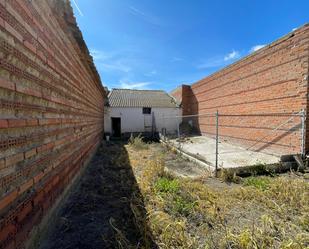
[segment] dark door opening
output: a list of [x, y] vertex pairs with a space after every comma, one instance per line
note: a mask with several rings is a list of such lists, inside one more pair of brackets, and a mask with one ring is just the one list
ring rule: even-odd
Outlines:
[[115, 137], [121, 137], [121, 118], [111, 118], [112, 124], [112, 136]]

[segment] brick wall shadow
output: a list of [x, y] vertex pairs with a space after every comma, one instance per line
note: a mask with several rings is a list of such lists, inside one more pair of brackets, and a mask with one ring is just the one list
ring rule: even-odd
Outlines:
[[89, 165], [76, 188], [66, 200], [61, 209], [54, 225], [39, 243], [38, 248], [43, 249], [70, 248], [74, 249], [109, 248], [157, 248], [147, 224], [147, 215], [142, 195], [132, 170], [129, 160], [128, 155], [123, 142], [116, 142], [109, 145], [102, 145]]
[[[267, 141], [268, 142], [263, 144], [263, 145], [256, 149], [254, 149], [255, 144], [252, 146], [254, 151], [259, 152], [263, 151], [270, 147], [270, 146], [277, 145], [278, 142], [284, 138], [292, 135], [295, 131], [300, 130], [302, 125], [301, 126], [301, 123], [294, 126], [281, 134], [277, 136], [271, 140]], [[294, 153], [294, 151], [289, 151], [290, 153]]]
[[[219, 117], [219, 141], [225, 142], [234, 145], [239, 146], [245, 150], [274, 155], [287, 154], [297, 154], [301, 149], [301, 133], [302, 125], [298, 121], [292, 124], [291, 127], [284, 127], [274, 130], [273, 123], [269, 122], [267, 126], [263, 125], [254, 125], [250, 126], [246, 124], [242, 124], [236, 125], [234, 120], [227, 119], [222, 123], [222, 117]], [[205, 117], [201, 123], [203, 129], [208, 131], [201, 134], [213, 138], [215, 138], [216, 133], [215, 128], [215, 117]], [[244, 131], [242, 133], [238, 132], [240, 130]], [[205, 124], [207, 121], [207, 127]], [[258, 134], [254, 133], [258, 131]]]
[[[183, 116], [183, 118], [182, 123], [186, 124], [190, 123], [190, 127], [192, 123], [192, 130], [186, 135], [190, 135], [194, 136], [197, 135], [201, 135], [200, 122], [200, 118], [197, 116], [193, 116], [199, 114], [199, 103], [197, 99], [190, 86], [188, 86], [184, 89], [183, 94], [182, 105], [184, 118]], [[188, 116], [189, 114], [189, 117], [185, 117]]]

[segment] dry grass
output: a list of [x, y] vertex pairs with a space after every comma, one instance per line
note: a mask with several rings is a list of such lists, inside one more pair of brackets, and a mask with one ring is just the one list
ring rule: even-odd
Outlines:
[[134, 149], [139, 150], [148, 149], [148, 144], [143, 141], [143, 138], [141, 134], [137, 135], [139, 136], [134, 136], [132, 133], [131, 136], [129, 140], [129, 144], [130, 146], [136, 148]]
[[[126, 147], [133, 170], [139, 186], [147, 213], [147, 217], [140, 217], [138, 213], [138, 197], [132, 201], [131, 207], [141, 230], [145, 233], [144, 238], [151, 236], [155, 241], [159, 248], [237, 248], [244, 249], [255, 248], [263, 249], [269, 248], [298, 249], [309, 248], [309, 183], [304, 178], [291, 174], [274, 177], [252, 177], [240, 181], [232, 187], [220, 182], [213, 185], [201, 180], [177, 179], [164, 173], [164, 158], [168, 152], [156, 149], [160, 145], [149, 145], [148, 149], [140, 150], [131, 144]], [[217, 184], [223, 185], [218, 189]]]

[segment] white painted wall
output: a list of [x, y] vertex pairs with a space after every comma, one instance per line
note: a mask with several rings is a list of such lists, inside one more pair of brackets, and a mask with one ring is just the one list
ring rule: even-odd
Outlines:
[[[112, 132], [111, 123], [111, 117], [121, 117], [121, 133], [130, 132], [146, 132], [144, 124], [147, 118], [151, 120], [151, 114], [146, 115], [141, 112], [143, 108], [139, 107], [134, 108], [132, 107], [106, 107], [105, 109], [104, 128], [105, 132]], [[181, 108], [155, 108], [155, 107], [151, 109], [154, 116], [156, 127], [156, 131], [161, 132], [162, 128], [166, 128], [168, 133], [177, 133], [177, 127], [181, 119], [179, 118], [171, 118], [173, 117], [182, 115]]]

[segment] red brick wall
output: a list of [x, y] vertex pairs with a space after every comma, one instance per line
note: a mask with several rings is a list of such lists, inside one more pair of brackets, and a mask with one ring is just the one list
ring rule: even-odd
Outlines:
[[[299, 153], [301, 151], [300, 118], [295, 118], [274, 132], [270, 130], [289, 119], [290, 115], [303, 109], [307, 109], [309, 45], [309, 24], [276, 41], [264, 48], [227, 67], [220, 71], [195, 83], [191, 87], [192, 91], [188, 95], [183, 94], [182, 98], [187, 98], [183, 104], [183, 108], [192, 110], [189, 114], [215, 113], [217, 109], [220, 114], [228, 114], [233, 116], [219, 117], [220, 125], [219, 129], [221, 140], [232, 142], [253, 150], [279, 154]], [[198, 122], [199, 128], [204, 135], [215, 135], [215, 117], [199, 117]], [[309, 139], [306, 139], [308, 152]], [[307, 138], [309, 135], [309, 131], [307, 131]]]
[[38, 223], [57, 198], [95, 150], [103, 130], [103, 118], [104, 92], [101, 82], [77, 25], [69, 2], [64, 0], [40, 0], [36, 1], [14, 0], [0, 0], [0, 248], [22, 248], [33, 226]]

